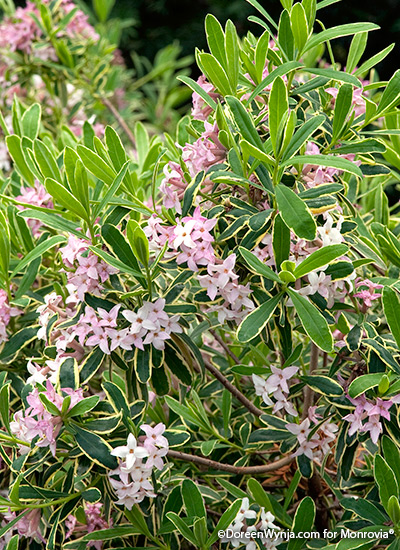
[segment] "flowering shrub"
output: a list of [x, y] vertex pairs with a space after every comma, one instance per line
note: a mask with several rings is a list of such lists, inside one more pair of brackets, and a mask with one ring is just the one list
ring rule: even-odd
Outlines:
[[[16, 103], [6, 140], [12, 163], [2, 186], [0, 218], [0, 295], [1, 547], [50, 549], [121, 548], [201, 549], [222, 548], [370, 548], [376, 544], [398, 549], [400, 533], [399, 476], [400, 326], [398, 321], [400, 253], [396, 208], [389, 207], [385, 187], [397, 181], [400, 87], [399, 71], [386, 84], [370, 71], [391, 50], [391, 46], [358, 66], [374, 23], [355, 23], [315, 32], [317, 12], [330, 2], [285, 2], [278, 25], [255, 0], [250, 1], [260, 14], [250, 19], [262, 28], [239, 39], [230, 20], [224, 29], [211, 14], [205, 21], [210, 52], [195, 53], [203, 75], [195, 82], [184, 75], [180, 78], [193, 90], [193, 112], [179, 123], [176, 136], [150, 137], [141, 123], [135, 127], [136, 155], [131, 158], [113, 127], [106, 127], [104, 138], [86, 139], [95, 132], [89, 121], [86, 136], [67, 142], [51, 138], [38, 108]], [[353, 35], [345, 71], [320, 61], [321, 47], [337, 37]], [[318, 534], [320, 541], [302, 539], [303, 532]]]

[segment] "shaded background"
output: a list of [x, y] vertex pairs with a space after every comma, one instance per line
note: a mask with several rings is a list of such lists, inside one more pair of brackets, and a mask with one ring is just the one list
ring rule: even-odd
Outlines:
[[[123, 19], [132, 18], [136, 21], [134, 26], [124, 31], [121, 46], [124, 56], [129, 64], [129, 53], [132, 49], [140, 55], [153, 59], [158, 50], [176, 40], [182, 45], [182, 55], [190, 55], [194, 53], [195, 47], [206, 48], [204, 29], [204, 19], [207, 13], [213, 13], [222, 23], [229, 18], [233, 20], [241, 36], [250, 30], [256, 34], [261, 34], [261, 27], [246, 20], [249, 15], [257, 15], [256, 10], [244, 0], [116, 0], [111, 16]], [[388, 79], [400, 65], [400, 0], [344, 0], [317, 12], [326, 27], [359, 21], [368, 21], [378, 24], [382, 29], [370, 34], [365, 56], [370, 57], [393, 42], [398, 44], [388, 57], [378, 67], [381, 79]], [[344, 38], [332, 42], [336, 59], [341, 63], [345, 62], [350, 39]], [[258, 0], [277, 21], [282, 8], [280, 0]], [[198, 72], [193, 64], [193, 77], [197, 76]]]

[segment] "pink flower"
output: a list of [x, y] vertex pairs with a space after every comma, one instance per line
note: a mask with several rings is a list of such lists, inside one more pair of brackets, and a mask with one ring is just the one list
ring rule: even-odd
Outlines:
[[167, 427], [162, 423], [158, 423], [154, 428], [149, 425], [145, 424], [141, 425], [141, 430], [145, 432], [146, 436], [146, 439], [144, 443], [145, 448], [150, 444], [159, 446], [160, 447], [168, 448], [169, 443], [166, 437], [162, 435]]
[[280, 387], [284, 393], [289, 393], [289, 388], [286, 382], [298, 372], [298, 367], [288, 367], [284, 369], [280, 369], [271, 365], [271, 370], [273, 374], [267, 379], [267, 383], [269, 388], [273, 392]]
[[212, 166], [219, 163], [226, 158], [226, 150], [219, 140], [218, 135], [219, 131], [216, 123], [213, 125], [205, 121], [205, 130], [200, 138], [192, 144], [187, 143], [183, 148], [182, 154], [182, 158], [188, 167], [191, 177], [195, 177], [201, 171], [206, 171]]
[[[197, 92], [193, 92], [192, 97], [193, 107], [191, 112], [193, 119], [199, 120], [206, 121], [213, 110], [203, 99]], [[198, 78], [197, 83], [212, 99], [216, 100], [218, 96], [213, 85], [208, 82], [204, 74], [203, 74]]]

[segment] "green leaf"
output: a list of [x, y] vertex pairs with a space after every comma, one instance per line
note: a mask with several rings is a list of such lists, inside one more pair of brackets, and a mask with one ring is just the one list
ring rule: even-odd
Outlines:
[[33, 174], [27, 164], [22, 150], [21, 139], [19, 136], [14, 134], [6, 137], [6, 142], [8, 150], [14, 162], [16, 168], [18, 172], [25, 181], [28, 182], [31, 187], [33, 187], [35, 182], [35, 178]]
[[293, 136], [288, 146], [285, 150], [281, 160], [285, 161], [294, 155], [310, 138], [315, 131], [322, 126], [325, 121], [325, 115], [318, 115], [312, 117], [299, 127], [299, 128]]
[[287, 287], [287, 291], [291, 299], [302, 324], [307, 334], [316, 345], [324, 351], [329, 352], [333, 351], [333, 338], [327, 322], [325, 318], [315, 306], [306, 298], [302, 296], [292, 289]]
[[115, 169], [118, 173], [127, 161], [127, 156], [125, 150], [119, 137], [117, 133], [111, 126], [107, 126], [105, 130], [105, 141], [107, 148], [108, 153]]
[[291, 61], [281, 65], [275, 69], [264, 79], [258, 84], [252, 93], [247, 101], [249, 105], [260, 93], [265, 92], [266, 87], [274, 81], [278, 76], [282, 76], [287, 75], [292, 71], [302, 68], [304, 66], [302, 63], [295, 61]]
[[143, 230], [139, 224], [134, 220], [132, 219], [127, 222], [127, 237], [133, 251], [137, 259], [147, 268], [149, 261], [149, 245], [148, 240]]
[[[295, 516], [293, 522], [292, 531], [295, 533], [307, 532], [311, 531], [314, 521], [316, 508], [313, 499], [307, 495], [300, 503], [296, 511]], [[288, 550], [297, 550], [301, 549], [304, 543], [303, 539], [300, 537], [298, 538], [292, 538], [289, 542], [288, 546]]]
[[144, 281], [145, 279], [139, 276], [141, 272], [138, 262], [132, 251], [130, 246], [121, 231], [111, 224], [103, 224], [101, 231], [103, 237], [117, 258], [136, 272], [138, 279]]
[[352, 381], [348, 389], [348, 394], [349, 392], [350, 397], [355, 398], [364, 393], [368, 390], [379, 385], [383, 375], [382, 373], [376, 373], [372, 374], [366, 374], [359, 377]]
[[23, 135], [27, 137], [32, 140], [36, 139], [38, 134], [40, 124], [41, 114], [41, 108], [39, 104], [35, 103], [28, 108], [25, 112], [22, 117], [22, 129]]
[[30, 326], [22, 329], [11, 336], [8, 341], [6, 341], [0, 354], [0, 363], [7, 363], [13, 360], [22, 349], [30, 343], [37, 338], [37, 332], [40, 326], [36, 325], [37, 326]]
[[120, 526], [107, 529], [97, 530], [87, 534], [81, 539], [84, 541], [103, 541], [114, 540], [120, 538], [131, 537], [136, 535], [141, 534], [141, 532], [136, 525], [120, 525]]
[[49, 238], [38, 245], [26, 255], [22, 258], [15, 268], [11, 275], [11, 278], [15, 277], [15, 275], [19, 273], [29, 264], [34, 260], [56, 245], [66, 241], [66, 237], [59, 235]]
[[94, 395], [86, 398], [79, 402], [71, 408], [68, 412], [67, 416], [70, 417], [79, 416], [83, 415], [91, 410], [96, 406], [99, 401], [99, 397]]
[[251, 252], [243, 247], [239, 247], [239, 251], [245, 261], [252, 271], [257, 274], [279, 283], [282, 282], [279, 277], [272, 269], [267, 266], [262, 262]]
[[101, 158], [98, 154], [86, 147], [82, 145], [77, 145], [77, 151], [85, 167], [96, 177], [108, 185], [112, 184], [117, 174], [114, 169]]
[[355, 175], [361, 177], [363, 177], [362, 171], [360, 169], [356, 164], [346, 159], [338, 157], [331, 155], [300, 155], [292, 158], [283, 162], [282, 166], [294, 165], [299, 164], [307, 164], [332, 167]]
[[280, 293], [265, 302], [253, 311], [243, 320], [238, 329], [237, 333], [237, 337], [240, 342], [247, 342], [251, 340], [255, 337], [262, 331], [269, 321], [282, 297], [282, 293]]
[[343, 389], [338, 382], [332, 379], [327, 376], [319, 375], [310, 375], [306, 376], [302, 376], [301, 379], [302, 380], [315, 391], [324, 395], [331, 396], [341, 396], [343, 393]]
[[305, 11], [303, 5], [297, 2], [293, 7], [290, 14], [290, 19], [291, 27], [295, 42], [295, 43], [300, 55], [303, 50], [308, 38], [309, 33], [308, 28], [308, 23]]
[[368, 36], [368, 32], [363, 32], [355, 35], [351, 43], [347, 59], [346, 67], [346, 71], [351, 74], [353, 73], [355, 69], [365, 50], [367, 42]]
[[293, 230], [296, 235], [300, 238], [311, 241], [316, 238], [316, 224], [314, 218], [301, 198], [291, 189], [281, 184], [280, 184], [275, 187], [277, 204], [282, 218], [288, 227]]
[[128, 402], [124, 394], [118, 385], [109, 381], [103, 382], [103, 388], [111, 404], [116, 412], [118, 413], [121, 411], [126, 418], [130, 418], [130, 410]]
[[204, 171], [200, 171], [192, 181], [186, 188], [184, 194], [182, 204], [182, 216], [188, 216], [189, 211], [193, 204], [198, 191], [204, 179]]
[[376, 116], [381, 115], [386, 111], [388, 111], [393, 107], [399, 102], [400, 94], [400, 69], [397, 70], [389, 81], [384, 91], [380, 100], [376, 114]]
[[50, 178], [58, 182], [62, 181], [60, 171], [58, 167], [57, 163], [53, 155], [45, 144], [41, 140], [36, 139], [33, 144], [33, 148], [36, 161], [45, 179]]
[[228, 96], [225, 98], [233, 117], [233, 119], [241, 133], [241, 136], [251, 144], [257, 148], [263, 151], [263, 145], [260, 137], [253, 123], [253, 121], [241, 102], [236, 98], [232, 96]]
[[6, 429], [9, 434], [10, 432], [10, 426], [9, 417], [10, 413], [9, 404], [9, 394], [10, 384], [8, 383], [1, 387], [0, 394], [0, 415], [3, 425]]
[[354, 74], [357, 78], [368, 72], [372, 68], [379, 63], [394, 49], [395, 43], [393, 43], [377, 54], [372, 57], [366, 61], [356, 70]]
[[211, 53], [218, 61], [222, 67], [227, 68], [227, 57], [225, 47], [225, 37], [224, 32], [221, 25], [214, 15], [208, 13], [205, 19], [205, 26], [207, 41]]
[[353, 511], [360, 517], [375, 524], [382, 524], [387, 521], [387, 517], [371, 502], [365, 499], [359, 498], [350, 497], [341, 499], [341, 505], [344, 509]]
[[304, 51], [307, 51], [329, 40], [363, 32], [367, 32], [379, 29], [379, 26], [371, 23], [367, 23], [359, 22], [360, 23], [346, 24], [330, 28], [325, 30], [310, 37], [307, 43]]
[[400, 348], [400, 315], [398, 318], [397, 316], [400, 310], [400, 304], [399, 299], [396, 292], [392, 288], [385, 286], [383, 290], [382, 297], [382, 302], [385, 316], [392, 334], [396, 341], [398, 347]]
[[348, 115], [352, 107], [353, 89], [350, 84], [345, 84], [340, 87], [336, 98], [334, 111], [332, 141], [336, 141], [337, 138], [341, 136], [342, 131], [345, 126]]
[[303, 71], [308, 73], [314, 74], [334, 80], [351, 84], [358, 88], [362, 88], [361, 82], [354, 76], [348, 73], [329, 68], [325, 69], [319, 68], [307, 68]]
[[237, 32], [235, 27], [231, 20], [228, 20], [226, 24], [225, 31], [225, 48], [227, 59], [227, 74], [230, 81], [232, 90], [236, 91], [238, 83], [239, 75], [239, 49]]
[[190, 542], [197, 548], [199, 547], [197, 539], [193, 533], [191, 528], [174, 512], [168, 512], [166, 515], [169, 520], [173, 523], [181, 535]]
[[381, 447], [383, 451], [384, 457], [389, 466], [393, 471], [395, 475], [396, 480], [400, 480], [400, 452], [398, 447], [394, 441], [390, 439], [387, 435], [383, 435], [381, 439]]
[[303, 277], [309, 273], [329, 264], [334, 260], [344, 255], [348, 252], [348, 246], [345, 244], [338, 244], [332, 245], [325, 246], [315, 251], [302, 261], [295, 269], [293, 273], [297, 279]]
[[282, 77], [278, 76], [273, 83], [268, 104], [269, 120], [269, 127], [272, 145], [276, 158], [278, 155], [281, 147], [282, 129], [282, 124], [286, 119], [289, 111], [287, 89]]
[[294, 46], [295, 48], [294, 38], [291, 26], [290, 18], [287, 8], [282, 13], [280, 18], [278, 32], [278, 39], [280, 47], [286, 59], [290, 60], [294, 59]]
[[207, 516], [203, 498], [197, 486], [193, 481], [189, 479], [185, 479], [182, 484], [182, 494], [183, 500], [187, 515], [189, 518], [193, 517], [197, 517], [199, 518]]
[[58, 215], [51, 212], [45, 212], [32, 209], [28, 209], [18, 213], [18, 215], [24, 218], [40, 220], [43, 224], [47, 226], [61, 231], [65, 231], [71, 233], [80, 238], [86, 238], [82, 232], [77, 231], [77, 225], [70, 221], [65, 219]]
[[105, 355], [99, 347], [97, 347], [89, 354], [81, 365], [79, 374], [80, 376], [80, 385], [82, 385], [88, 381], [98, 370], [101, 366]]
[[376, 454], [374, 458], [374, 477], [379, 489], [379, 494], [381, 502], [385, 509], [387, 509], [388, 502], [391, 496], [393, 495], [397, 497], [399, 492], [397, 482], [393, 470], [389, 466], [383, 457], [378, 454]]
[[289, 258], [291, 239], [290, 234], [290, 230], [287, 226], [282, 219], [281, 215], [279, 213], [274, 217], [273, 228], [273, 234], [272, 242], [275, 260], [276, 269], [280, 270], [282, 262], [283, 262]]
[[199, 53], [198, 56], [201, 66], [208, 77], [209, 81], [214, 84], [215, 88], [223, 95], [225, 96], [233, 92], [230, 82], [226, 73], [219, 61], [212, 55], [207, 53]]
[[53, 198], [65, 208], [69, 211], [72, 212], [82, 219], [87, 220], [88, 218], [88, 214], [85, 209], [79, 201], [62, 185], [53, 179], [47, 178], [45, 181], [45, 186], [47, 190]]
[[4, 280], [8, 280], [8, 273], [9, 269], [11, 248], [10, 247], [10, 235], [9, 224], [3, 212], [0, 209], [0, 272], [2, 272]]
[[181, 75], [176, 78], [184, 83], [200, 96], [206, 104], [214, 110], [216, 109], [217, 105], [215, 101], [211, 97], [208, 93], [203, 90], [199, 84], [189, 77]]
[[62, 363], [59, 370], [59, 378], [60, 388], [70, 388], [74, 390], [78, 389], [79, 385], [79, 374], [77, 361], [71, 357], [67, 357]]
[[138, 380], [143, 384], [147, 384], [151, 377], [152, 371], [152, 366], [150, 354], [150, 346], [146, 346], [144, 351], [137, 349], [135, 351], [135, 358], [134, 360], [135, 370]]
[[87, 456], [97, 464], [108, 469], [114, 469], [117, 467], [118, 463], [117, 459], [111, 455], [112, 448], [106, 441], [96, 434], [93, 433], [80, 427], [75, 424], [74, 427], [76, 441], [79, 447], [84, 453]]
[[233, 522], [239, 511], [243, 500], [235, 500], [222, 515], [219, 520], [215, 528], [211, 534], [207, 542], [207, 547], [211, 548], [214, 543], [218, 540], [218, 532], [222, 530], [222, 531], [226, 530], [229, 526]]

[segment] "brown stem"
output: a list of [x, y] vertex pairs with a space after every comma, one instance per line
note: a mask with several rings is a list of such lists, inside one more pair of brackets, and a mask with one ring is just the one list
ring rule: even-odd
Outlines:
[[204, 358], [204, 363], [205, 367], [214, 377], [218, 379], [225, 388], [234, 396], [253, 414], [259, 418], [265, 412], [258, 408], [248, 399], [230, 382], [227, 379], [211, 362]]
[[241, 363], [237, 356], [230, 350], [228, 346], [218, 334], [214, 330], [210, 329], [209, 333], [210, 332], [218, 343], [221, 345], [231, 359], [237, 364], [241, 364]]
[[[310, 387], [306, 386], [304, 389], [304, 402], [303, 406], [302, 421], [308, 416], [308, 412], [309, 408], [313, 405], [314, 392]], [[309, 370], [308, 374], [311, 375], [318, 367], [319, 352], [319, 348], [311, 341], [310, 359], [310, 363]]]
[[178, 451], [168, 450], [168, 457], [173, 458], [206, 466], [211, 469], [215, 469], [236, 474], [254, 474], [272, 472], [280, 468], [289, 464], [293, 461], [293, 457], [287, 456], [274, 462], [257, 466], [239, 467], [224, 463], [222, 463], [206, 458]]
[[117, 109], [109, 99], [105, 97], [101, 97], [102, 103], [108, 108], [120, 125], [126, 134], [134, 148], [136, 149], [136, 141], [134, 135], [125, 121], [118, 111]]

